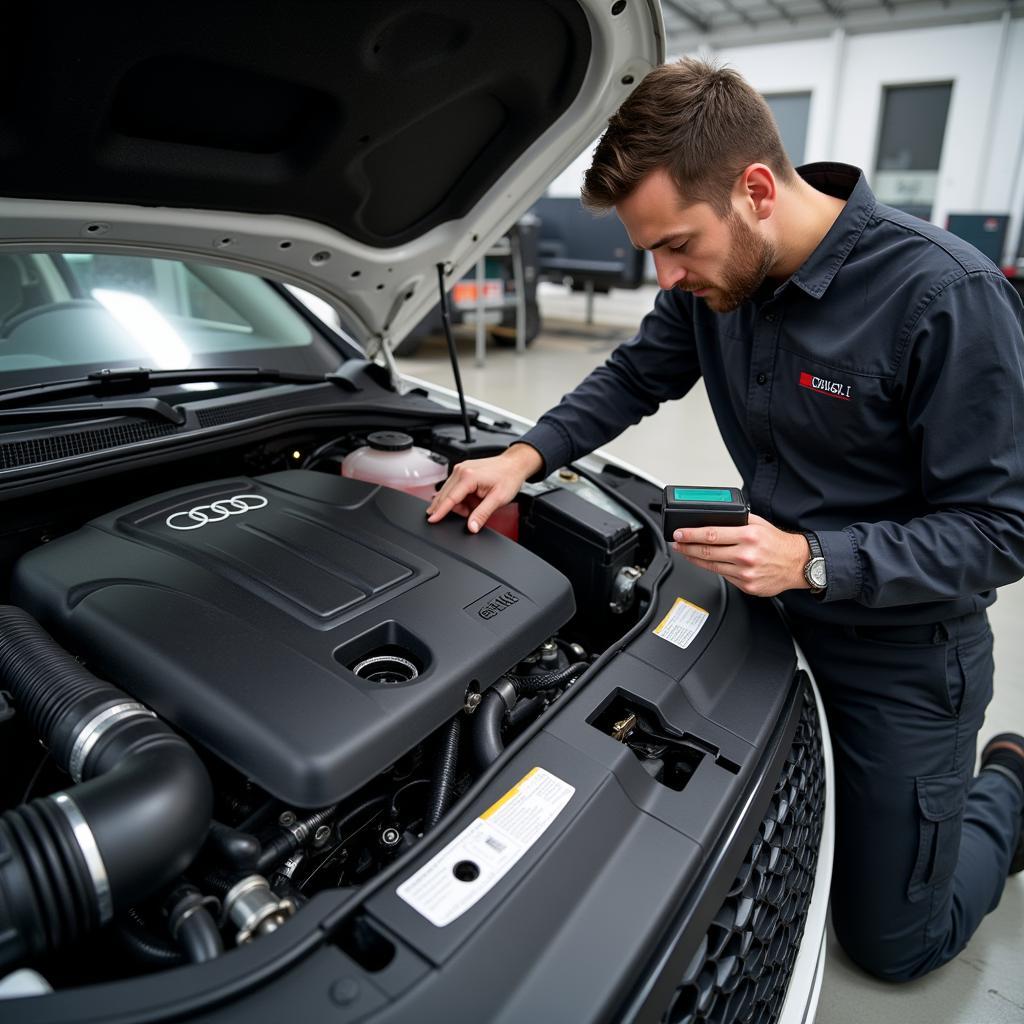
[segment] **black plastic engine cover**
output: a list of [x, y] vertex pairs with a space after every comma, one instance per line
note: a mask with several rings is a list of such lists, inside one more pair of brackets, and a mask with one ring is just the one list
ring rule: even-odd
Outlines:
[[[472, 537], [458, 516], [429, 527], [423, 502], [402, 492], [298, 469], [256, 478], [235, 478], [163, 494], [113, 513], [22, 557], [15, 571], [15, 599], [94, 668], [280, 799], [306, 807], [326, 805], [349, 794], [419, 742], [463, 706], [468, 687], [485, 688], [572, 617], [575, 605], [569, 580], [530, 552], [488, 529]], [[412, 682], [377, 683], [356, 677], [351, 667], [368, 656], [397, 649], [420, 670]]]

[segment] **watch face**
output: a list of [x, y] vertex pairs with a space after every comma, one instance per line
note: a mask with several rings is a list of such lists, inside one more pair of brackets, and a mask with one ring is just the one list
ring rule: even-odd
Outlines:
[[826, 586], [827, 580], [825, 564], [824, 558], [815, 558], [810, 561], [808, 573], [809, 580], [814, 587], [823, 588]]

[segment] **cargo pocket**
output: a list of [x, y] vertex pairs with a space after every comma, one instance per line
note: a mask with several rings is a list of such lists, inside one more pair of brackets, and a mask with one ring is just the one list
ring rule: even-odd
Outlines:
[[946, 881], [952, 876], [958, 860], [963, 815], [966, 797], [966, 788], [962, 772], [953, 772], [944, 774], [916, 777], [916, 787], [919, 816], [919, 837], [917, 857], [908, 887], [908, 898], [912, 901], [920, 900], [930, 888]]

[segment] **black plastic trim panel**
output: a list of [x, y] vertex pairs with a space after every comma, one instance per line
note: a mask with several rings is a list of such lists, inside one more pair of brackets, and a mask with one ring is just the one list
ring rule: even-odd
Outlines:
[[812, 895], [823, 822], [825, 797], [825, 766], [821, 727], [810, 686], [805, 684], [798, 728], [768, 809], [728, 893], [693, 956], [662, 1015], [660, 1024], [775, 1024], [781, 1011], [803, 934]]

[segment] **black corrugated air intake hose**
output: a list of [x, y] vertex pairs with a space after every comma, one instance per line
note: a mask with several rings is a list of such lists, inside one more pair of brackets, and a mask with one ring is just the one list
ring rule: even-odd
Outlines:
[[504, 748], [502, 729], [506, 714], [510, 713], [520, 697], [529, 696], [570, 682], [583, 672], [588, 666], [586, 662], [578, 662], [559, 670], [523, 675], [507, 674], [496, 684], [486, 691], [480, 704], [474, 713], [471, 738], [474, 758], [479, 768], [486, 768], [500, 756]]
[[212, 785], [203, 764], [188, 744], [129, 695], [91, 675], [48, 635], [33, 618], [17, 607], [0, 606], [0, 684], [77, 785], [0, 815], [0, 968], [67, 945], [157, 891], [185, 870], [205, 840], [212, 812]]
[[458, 756], [461, 731], [461, 713], [451, 719], [443, 735], [438, 755], [425, 823], [425, 829], [430, 830], [436, 826], [452, 802], [457, 774]]

